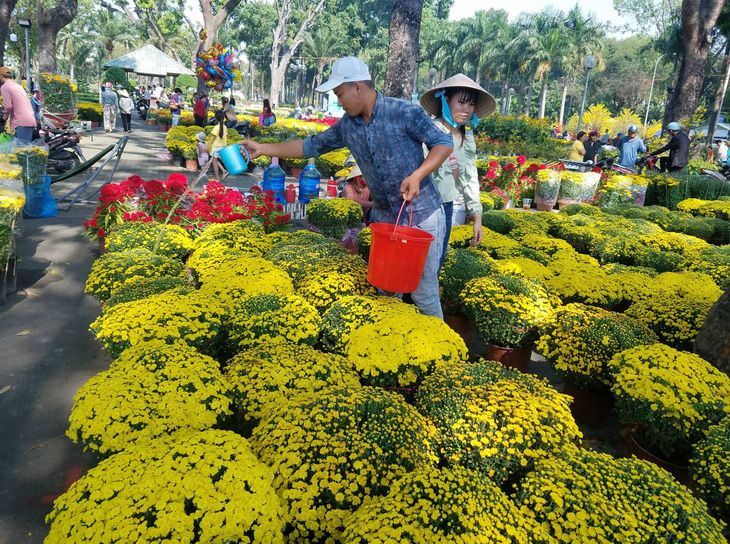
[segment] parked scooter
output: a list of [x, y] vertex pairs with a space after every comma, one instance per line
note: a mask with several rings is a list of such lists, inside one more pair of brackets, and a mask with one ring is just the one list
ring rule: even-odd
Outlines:
[[46, 132], [44, 140], [48, 148], [48, 159], [47, 168], [58, 173], [63, 173], [74, 168], [86, 160], [80, 147], [79, 142], [81, 137], [80, 133], [69, 131]]
[[137, 100], [136, 109], [141, 120], [146, 120], [148, 112], [148, 108], [144, 100], [140, 99], [141, 100]]

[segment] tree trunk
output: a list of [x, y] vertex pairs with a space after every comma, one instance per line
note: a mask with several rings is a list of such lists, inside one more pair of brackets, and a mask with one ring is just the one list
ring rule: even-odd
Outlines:
[[16, 0], [0, 0], [0, 65], [4, 65], [5, 45], [9, 32], [9, 27], [11, 15], [16, 4]]
[[730, 375], [730, 289], [728, 289], [712, 307], [694, 342], [694, 352], [725, 373]]
[[535, 78], [535, 74], [533, 74], [529, 81], [528, 88], [526, 104], [525, 109], [525, 113], [529, 118], [530, 114], [530, 110], [533, 90]]
[[410, 101], [412, 97], [414, 76], [417, 68], [416, 58], [418, 54], [418, 49], [423, 0], [394, 0], [390, 20], [389, 35], [390, 39], [387, 62], [384, 95], [399, 98]]
[[77, 4], [76, 0], [63, 0], [55, 7], [51, 9], [45, 9], [42, 5], [40, 0], [36, 0], [36, 4], [38, 16], [38, 67], [40, 72], [53, 73], [57, 73], [57, 36], [59, 31], [73, 20], [77, 12]]
[[539, 118], [541, 119], [545, 117], [546, 97], [547, 90], [548, 74], [546, 73], [543, 78], [542, 82], [540, 102], [539, 113]]
[[706, 148], [711, 149], [716, 128], [717, 127], [718, 117], [721, 112], [724, 96], [727, 90], [728, 82], [730, 75], [730, 41], [729, 39], [725, 49], [725, 56], [722, 65], [722, 73], [723, 77], [722, 81], [718, 81], [718, 85], [715, 96], [713, 108], [708, 125], [708, 136], [706, 139], [707, 143]]
[[509, 97], [509, 85], [510, 83], [508, 79], [504, 79], [506, 80], [502, 83], [501, 91], [500, 108], [500, 116], [506, 116], [507, 108]]
[[292, 55], [301, 44], [305, 34], [310, 27], [314, 19], [323, 9], [325, 0], [321, 0], [310, 10], [285, 53], [281, 53], [287, 37], [287, 27], [293, 8], [293, 0], [277, 0], [276, 4], [278, 16], [277, 26], [273, 30], [274, 36], [272, 48], [272, 59], [270, 65], [271, 76], [270, 99], [276, 101], [283, 90], [285, 73]]
[[518, 117], [522, 115], [523, 111], [524, 102], [525, 96], [525, 92], [526, 88], [523, 82], [521, 80], [519, 90], [519, 97], [517, 105], [517, 109], [516, 114]]
[[[203, 30], [196, 36], [196, 53], [191, 60], [191, 69], [195, 72], [195, 62], [198, 52], [207, 51], [215, 41], [215, 37], [219, 28], [225, 21], [230, 14], [241, 2], [241, 0], [226, 0], [228, 1], [213, 14], [212, 0], [199, 0], [200, 5], [203, 17]], [[209, 89], [203, 79], [198, 77], [197, 93], [203, 92], [208, 93]], [[194, 33], [195, 32], [188, 18], [185, 18]]]
[[569, 74], [566, 74], [564, 78], [561, 100], [559, 119], [559, 126], [562, 128], [564, 120], [565, 107], [566, 103], [567, 94], [569, 79]]
[[712, 34], [716, 22], [724, 4], [724, 0], [683, 0], [682, 9], [683, 55], [676, 86], [667, 105], [663, 122], [664, 126], [670, 122], [683, 120], [691, 117], [695, 112], [699, 104], [700, 95], [705, 74], [705, 68], [710, 47], [712, 43]]

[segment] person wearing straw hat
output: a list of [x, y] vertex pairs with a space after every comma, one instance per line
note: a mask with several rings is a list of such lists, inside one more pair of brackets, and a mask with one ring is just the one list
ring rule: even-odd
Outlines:
[[370, 197], [370, 192], [364, 179], [361, 170], [356, 164], [346, 179], [346, 183], [343, 189], [343, 196], [358, 203], [363, 209], [363, 215], [366, 220], [372, 209], [373, 203]]
[[[344, 57], [333, 63], [329, 80], [315, 89], [321, 93], [333, 91], [345, 113], [341, 119], [328, 129], [305, 139], [272, 144], [264, 144], [249, 140], [241, 143], [250, 150], [252, 159], [262, 155], [276, 156], [286, 158], [310, 158], [344, 147], [350, 150], [367, 181], [373, 200], [372, 218], [374, 222], [408, 224], [432, 234], [437, 241], [443, 239], [445, 224], [442, 199], [430, 175], [449, 157], [454, 147], [451, 133], [440, 131], [419, 106], [407, 101], [384, 96], [375, 90], [367, 65], [360, 58]], [[419, 285], [410, 297], [425, 315], [443, 318], [438, 289], [438, 265], [442, 250], [440, 243], [431, 243]], [[424, 160], [422, 144], [430, 150]], [[410, 206], [402, 207], [410, 201]], [[398, 220], [401, 208], [403, 212]]]
[[443, 266], [451, 231], [453, 208], [453, 201], [461, 194], [473, 225], [472, 245], [477, 245], [481, 242], [483, 234], [482, 223], [482, 207], [479, 196], [479, 183], [476, 165], [476, 145], [474, 140], [473, 129], [479, 119], [490, 115], [496, 108], [495, 98], [464, 74], [460, 73], [436, 85], [422, 96], [420, 102], [425, 111], [436, 118], [434, 122], [440, 130], [450, 132], [454, 142], [454, 150], [447, 160], [433, 173], [433, 179], [440, 192], [443, 201], [446, 218], [446, 227], [442, 245], [443, 249], [439, 269]]
[[132, 111], [134, 108], [134, 103], [126, 89], [121, 89], [119, 92], [119, 106], [123, 129], [123, 132], [127, 133], [131, 133], [131, 121]]

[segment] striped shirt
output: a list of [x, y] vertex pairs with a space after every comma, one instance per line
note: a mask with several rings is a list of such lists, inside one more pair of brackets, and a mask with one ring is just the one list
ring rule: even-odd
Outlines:
[[[403, 201], [399, 190], [402, 181], [420, 167], [424, 159], [422, 143], [429, 149], [437, 145], [453, 146], [452, 134], [440, 131], [425, 113], [421, 107], [403, 100], [386, 97], [379, 92], [368, 124], [361, 116], [353, 117], [346, 113], [338, 122], [326, 131], [306, 138], [303, 144], [303, 158], [314, 157], [344, 147], [348, 148], [356, 160], [373, 198], [373, 214], [377, 221], [395, 223]], [[419, 196], [413, 200], [413, 224], [417, 225], [429, 217], [442, 206], [442, 199], [430, 175], [421, 180]], [[400, 224], [408, 224], [407, 206], [400, 220]]]

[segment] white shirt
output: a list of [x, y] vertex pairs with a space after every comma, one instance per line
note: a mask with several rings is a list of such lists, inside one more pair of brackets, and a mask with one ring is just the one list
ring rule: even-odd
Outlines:
[[723, 162], [727, 161], [728, 149], [727, 145], [724, 143], [720, 143], [718, 147], [718, 161]]

